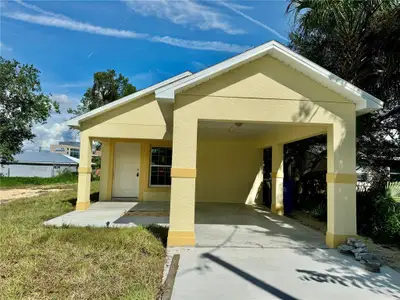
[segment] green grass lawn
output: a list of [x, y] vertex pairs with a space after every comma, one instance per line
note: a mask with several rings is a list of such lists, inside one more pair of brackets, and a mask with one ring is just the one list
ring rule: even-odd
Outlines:
[[[165, 256], [165, 249], [162, 242], [146, 229], [141, 227], [121, 229], [101, 228], [49, 228], [42, 225], [44, 221], [73, 210], [76, 196], [76, 186], [71, 190], [45, 194], [39, 197], [16, 200], [0, 205], [0, 299], [156, 299], [159, 293]], [[98, 191], [98, 182], [92, 182], [93, 194]]]
[[0, 189], [9, 188], [16, 188], [34, 186], [39, 186], [55, 184], [66, 184], [77, 183], [78, 175], [74, 173], [69, 172], [65, 172], [57, 176], [49, 178], [33, 177], [0, 177]]

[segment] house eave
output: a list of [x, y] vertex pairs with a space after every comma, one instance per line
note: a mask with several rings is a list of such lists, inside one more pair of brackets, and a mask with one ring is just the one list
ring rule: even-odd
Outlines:
[[296, 70], [300, 72], [354, 103], [356, 106], [357, 116], [383, 108], [383, 102], [375, 97], [348, 82], [309, 60], [275, 41], [272, 41], [252, 49], [197, 73], [160, 88], [155, 91], [156, 98], [173, 101], [175, 100], [175, 95], [183, 91], [193, 87], [251, 61], [255, 60], [268, 54], [274, 58], [292, 67]]
[[170, 78], [166, 80], [137, 92], [117, 100], [105, 105], [79, 116], [67, 121], [66, 124], [70, 127], [76, 129], [80, 129], [80, 123], [88, 120], [104, 113], [111, 110], [121, 106], [131, 101], [133, 101], [151, 94], [155, 92], [159, 88], [191, 75], [193, 73], [187, 71], [175, 76]]

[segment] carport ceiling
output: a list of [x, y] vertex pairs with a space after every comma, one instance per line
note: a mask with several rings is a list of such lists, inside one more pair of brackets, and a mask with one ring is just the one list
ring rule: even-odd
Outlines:
[[249, 123], [226, 121], [228, 122], [218, 121], [199, 121], [198, 132], [198, 136], [201, 138], [224, 138], [228, 139], [235, 138], [259, 138], [265, 136], [267, 133], [277, 129], [283, 126], [288, 127], [296, 127], [293, 125], [271, 124], [261, 123]]

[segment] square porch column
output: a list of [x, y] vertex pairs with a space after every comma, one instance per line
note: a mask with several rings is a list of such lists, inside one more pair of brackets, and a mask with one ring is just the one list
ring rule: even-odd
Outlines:
[[112, 169], [111, 160], [115, 159], [111, 155], [112, 151], [111, 150], [111, 139], [107, 139], [102, 141], [101, 150], [101, 159], [100, 178], [99, 197], [99, 201], [111, 200], [111, 189], [110, 180], [112, 176]]
[[284, 144], [277, 144], [272, 146], [272, 170], [271, 174], [272, 180], [272, 192], [271, 211], [276, 214], [280, 215], [284, 215], [284, 207], [283, 198], [284, 184], [283, 186], [284, 178]]
[[91, 177], [91, 169], [92, 147], [92, 142], [90, 138], [85, 132], [80, 132], [80, 159], [78, 171], [79, 175], [78, 176], [78, 188], [77, 197], [76, 210], [85, 210], [89, 208], [90, 204], [90, 199]]
[[351, 121], [336, 123], [328, 129], [327, 136], [327, 173], [326, 177], [327, 185], [327, 224], [326, 243], [331, 249], [346, 241], [347, 237], [357, 236], [356, 211], [356, 184], [357, 180], [356, 169], [356, 141], [355, 118]]
[[196, 176], [197, 135], [197, 119], [192, 117], [185, 118], [181, 116], [179, 111], [176, 111], [174, 115], [173, 144], [173, 153], [171, 175], [172, 179], [171, 183], [170, 224], [167, 242], [168, 246], [195, 246], [195, 241], [194, 223], [195, 221], [195, 198]]

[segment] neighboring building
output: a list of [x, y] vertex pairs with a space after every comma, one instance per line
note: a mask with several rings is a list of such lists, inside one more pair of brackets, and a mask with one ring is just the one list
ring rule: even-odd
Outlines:
[[[50, 152], [62, 154], [70, 156], [77, 158], [79, 158], [80, 147], [80, 143], [78, 142], [66, 141], [62, 141], [57, 144], [50, 145]], [[94, 149], [93, 150], [92, 156], [101, 156], [101, 151]]]
[[[195, 209], [197, 202], [246, 204], [251, 205], [260, 201], [260, 186], [263, 181], [263, 148], [272, 148], [272, 198], [271, 211], [276, 214], [283, 214], [284, 174], [283, 166], [284, 144], [322, 134], [327, 134], [327, 192], [328, 214], [326, 242], [329, 247], [335, 247], [357, 233], [356, 220], [356, 117], [382, 108], [383, 102], [273, 40], [194, 74], [186, 72], [91, 111], [67, 122], [69, 126], [80, 130], [81, 152], [76, 210], [85, 210], [90, 206], [91, 140], [102, 142], [101, 176], [100, 181], [100, 201], [121, 197], [134, 198], [140, 201], [171, 201], [168, 240], [168, 246], [192, 246], [196, 245], [195, 230]], [[212, 223], [223, 222], [225, 211], [221, 210], [220, 219], [207, 220]]]
[[60, 154], [47, 151], [39, 152], [25, 152], [14, 156], [14, 161], [5, 163], [0, 165], [0, 176], [11, 177], [53, 177], [59, 174], [65, 170], [68, 170], [72, 172], [78, 172], [79, 159]]

